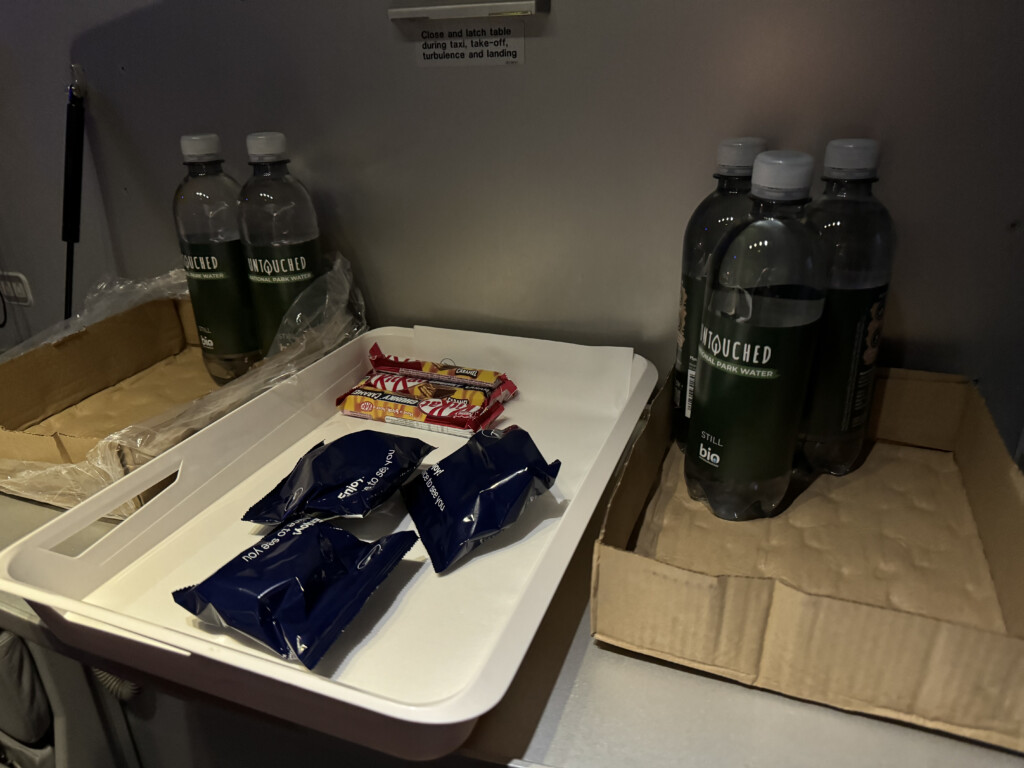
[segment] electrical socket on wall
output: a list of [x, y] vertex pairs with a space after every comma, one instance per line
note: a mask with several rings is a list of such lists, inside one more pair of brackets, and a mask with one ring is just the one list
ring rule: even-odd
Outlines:
[[30, 306], [34, 304], [30, 285], [24, 274], [17, 272], [0, 272], [0, 293], [8, 303], [13, 305]]

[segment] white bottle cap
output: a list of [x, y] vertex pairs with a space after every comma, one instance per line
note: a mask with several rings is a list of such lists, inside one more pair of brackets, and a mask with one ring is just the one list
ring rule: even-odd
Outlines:
[[185, 162], [207, 162], [223, 159], [220, 140], [218, 135], [213, 133], [203, 134], [183, 135], [180, 139], [180, 148]]
[[873, 139], [857, 138], [855, 139], [838, 139], [830, 141], [825, 149], [824, 174], [825, 179], [851, 180], [856, 179], [876, 179], [879, 142]]
[[251, 163], [286, 160], [286, 139], [284, 133], [274, 132], [260, 132], [249, 134], [246, 139], [247, 151]]
[[761, 152], [755, 159], [752, 178], [752, 196], [767, 200], [780, 201], [792, 201], [805, 199], [809, 197], [814, 161], [811, 155], [802, 152], [782, 150]]
[[756, 137], [740, 137], [726, 139], [719, 143], [717, 154], [717, 166], [716, 175], [731, 176], [751, 176], [755, 157], [765, 150], [766, 143], [764, 139]]

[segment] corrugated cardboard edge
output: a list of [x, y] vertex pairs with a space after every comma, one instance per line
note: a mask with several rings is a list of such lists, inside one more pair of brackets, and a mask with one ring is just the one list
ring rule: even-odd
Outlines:
[[53, 343], [40, 346], [0, 366], [0, 377], [5, 395], [0, 402], [0, 423], [10, 431], [22, 430], [182, 350], [185, 340], [178, 309], [173, 300], [165, 299], [146, 303], [102, 321]]
[[1024, 640], [905, 613], [805, 593], [772, 579], [707, 575], [658, 562], [599, 543], [594, 557], [601, 560], [600, 580], [593, 583], [593, 604], [600, 606], [600, 616], [592, 621], [596, 640], [761, 688], [851, 711], [889, 718], [1017, 750], [1024, 746], [1021, 724], [1024, 720]]
[[878, 378], [869, 432], [881, 440], [908, 445], [950, 451], [954, 450], [969, 393], [974, 389], [966, 378], [956, 375], [894, 369], [882, 371]]
[[1008, 632], [1024, 639], [1024, 559], [1021, 555], [1024, 538], [1024, 477], [1009, 455], [979, 391], [971, 386], [966, 402], [965, 412], [957, 435], [954, 454], [961, 472], [994, 583]]
[[[889, 718], [1016, 750], [1024, 750], [1024, 639], [996, 634], [911, 614], [809, 594], [775, 580], [703, 574], [645, 558], [625, 550], [648, 497], [642, 482], [655, 482], [669, 437], [671, 399], [665, 390], [654, 404], [650, 427], [635, 442], [628, 461], [640, 464], [637, 481], [623, 479], [610, 503], [602, 538], [595, 546], [592, 585], [592, 632], [598, 640], [766, 689], [852, 711]], [[875, 422], [880, 438], [985, 457], [988, 451], [1006, 453], [977, 391], [963, 377], [893, 371], [881, 383]], [[998, 584], [1005, 578], [1000, 596], [1009, 628], [1017, 618], [1020, 564], [1013, 551], [1024, 539], [1019, 532], [1021, 500], [1024, 484], [1000, 463], [982, 459], [963, 468], [965, 485], [985, 484], [982, 494], [967, 492], [973, 504], [978, 502], [979, 532]]]
[[[599, 539], [617, 542], [624, 548], [643, 511], [643, 505], [637, 505], [634, 515], [621, 515], [615, 516], [607, 514], [615, 500], [621, 498], [646, 500], [647, 495], [655, 488], [661, 471], [661, 466], [671, 441], [671, 399], [668, 394], [669, 386], [663, 386], [652, 398], [641, 417], [640, 424], [631, 439], [630, 444], [614, 474], [614, 483], [611, 492], [603, 494], [599, 508], [603, 514]], [[628, 465], [630, 471], [624, 471]]]
[[180, 324], [183, 332], [186, 346], [200, 346], [200, 341], [191, 301], [188, 297], [175, 300], [176, 309], [178, 313]]
[[1024, 748], [1024, 640], [898, 611], [809, 594], [775, 581], [758, 674], [754, 685], [841, 708], [887, 717], [1014, 749]]
[[56, 435], [40, 435], [9, 430], [0, 428], [0, 457], [15, 457], [19, 460], [31, 462], [43, 462], [53, 464], [69, 462], [69, 457], [62, 449], [61, 443]]
[[57, 433], [55, 437], [59, 442], [63, 451], [67, 456], [67, 463], [76, 463], [85, 461], [88, 453], [100, 440], [100, 438], [84, 437]]
[[772, 585], [769, 580], [726, 576], [716, 577], [676, 567], [604, 544], [599, 543], [595, 549], [595, 576], [592, 581], [591, 630], [597, 639], [670, 661], [684, 664], [750, 684], [756, 681], [760, 664], [763, 631], [751, 631], [767, 625]]

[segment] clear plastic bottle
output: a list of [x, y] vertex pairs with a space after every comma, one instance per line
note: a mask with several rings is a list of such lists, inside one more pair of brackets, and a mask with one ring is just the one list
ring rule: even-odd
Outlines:
[[284, 315], [295, 299], [319, 275], [325, 271], [320, 249], [317, 217], [309, 193], [301, 183], [289, 173], [285, 137], [282, 133], [264, 132], [247, 135], [247, 149], [253, 173], [241, 190], [241, 231], [246, 253], [250, 286], [255, 308], [261, 349], [266, 355]]
[[808, 207], [807, 221], [819, 236], [830, 271], [817, 357], [801, 432], [802, 454], [813, 470], [842, 476], [855, 467], [861, 455], [873, 396], [875, 361], [880, 343], [886, 296], [891, 276], [894, 239], [892, 221], [888, 211], [872, 193], [872, 185], [876, 180], [879, 143], [870, 139], [842, 139], [830, 141], [825, 151], [824, 194]]
[[797, 435], [823, 303], [826, 271], [816, 236], [802, 220], [809, 195], [813, 158], [802, 152], [770, 151], [759, 154], [754, 165], [751, 196], [753, 203], [749, 220], [730, 231], [712, 256], [699, 339], [699, 357], [684, 474], [691, 496], [707, 500], [716, 516], [733, 521], [773, 516], [788, 487]]
[[188, 173], [176, 190], [173, 211], [189, 290], [200, 338], [204, 363], [213, 379], [222, 385], [247, 371], [260, 357], [248, 281], [245, 257], [238, 231], [238, 182], [223, 172], [220, 140], [216, 134], [182, 135], [179, 144]]
[[716, 247], [726, 233], [749, 214], [751, 203], [749, 196], [754, 158], [766, 148], [764, 139], [753, 137], [723, 139], [717, 148], [716, 188], [695, 208], [684, 233], [677, 352], [673, 375], [673, 414], [674, 434], [678, 446], [685, 451], [691, 412], [693, 387], [697, 364], [697, 345], [709, 260]]

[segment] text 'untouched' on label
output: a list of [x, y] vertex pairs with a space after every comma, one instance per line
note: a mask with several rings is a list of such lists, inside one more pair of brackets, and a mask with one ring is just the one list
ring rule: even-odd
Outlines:
[[521, 63], [524, 57], [525, 26], [522, 20], [502, 19], [498, 20], [480, 19], [460, 22], [427, 23], [417, 29], [414, 46], [417, 65], [423, 67], [507, 65]]

